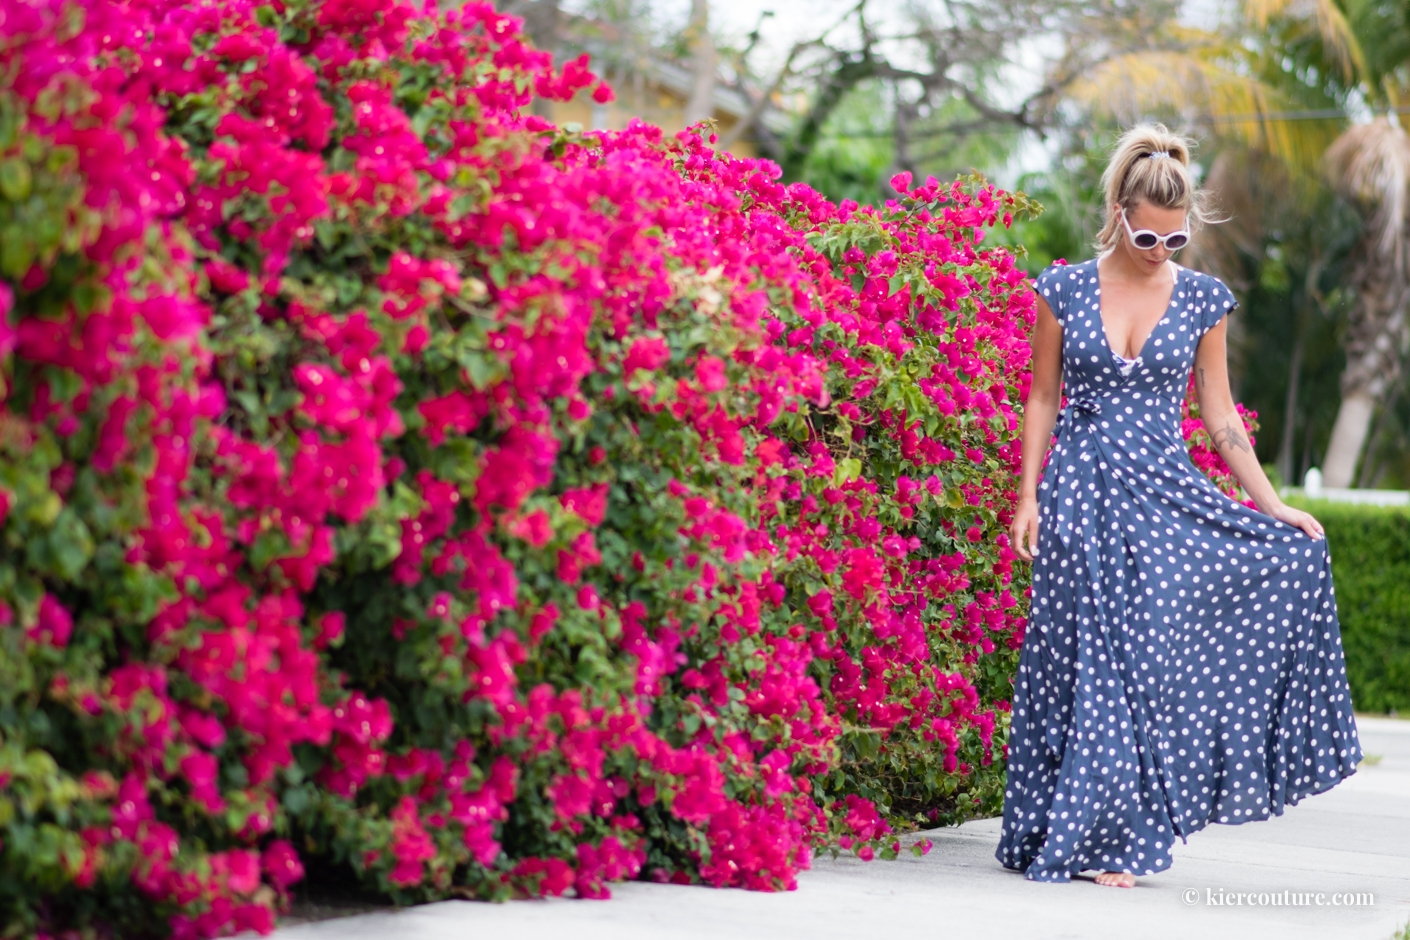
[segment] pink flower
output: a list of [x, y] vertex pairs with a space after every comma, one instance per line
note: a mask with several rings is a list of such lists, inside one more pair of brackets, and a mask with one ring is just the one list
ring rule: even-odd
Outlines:
[[206, 262], [204, 270], [212, 287], [221, 292], [228, 294], [238, 293], [248, 288], [250, 284], [250, 279], [247, 273], [241, 269], [227, 263], [219, 258], [215, 258]]
[[262, 856], [262, 865], [270, 882], [283, 891], [304, 877], [305, 870], [296, 852], [288, 841], [280, 839], [271, 842], [265, 849]]
[[341, 641], [345, 631], [346, 621], [346, 615], [341, 611], [330, 611], [319, 618], [317, 625], [317, 635], [314, 641], [315, 648], [324, 649], [337, 644]]
[[697, 366], [697, 378], [701, 391], [709, 393], [720, 391], [727, 387], [727, 381], [724, 362], [716, 357], [707, 356], [702, 358]]
[[654, 372], [669, 360], [671, 354], [665, 338], [644, 338], [634, 341], [623, 362], [623, 374], [629, 377], [638, 370]]
[[16, 340], [16, 335], [9, 321], [9, 315], [14, 303], [13, 291], [7, 283], [0, 281], [0, 360], [6, 358], [13, 351]]
[[577, 515], [593, 527], [601, 524], [606, 513], [608, 494], [608, 485], [599, 484], [592, 487], [566, 490], [559, 498], [563, 508]]
[[222, 866], [226, 874], [226, 886], [237, 895], [247, 896], [254, 893], [260, 883], [260, 858], [254, 851], [235, 849], [214, 857], [213, 861], [225, 863], [217, 866], [217, 871]]
[[601, 605], [600, 597], [594, 584], [585, 584], [577, 591], [577, 601], [580, 608], [587, 611], [595, 611], [599, 609]]
[[547, 858], [529, 857], [519, 862], [511, 873], [511, 877], [517, 884], [524, 885], [530, 896], [545, 897], [559, 897], [572, 887], [575, 879], [575, 873], [571, 866], [561, 859], [551, 857]]
[[447, 432], [465, 434], [477, 427], [488, 411], [487, 404], [482, 396], [470, 397], [459, 389], [440, 397], [422, 401], [417, 407], [425, 420], [427, 437], [433, 445], [439, 445], [445, 440]]
[[183, 730], [195, 741], [204, 747], [214, 749], [226, 740], [226, 732], [215, 715], [190, 709], [183, 708], [180, 715], [180, 723]]
[[213, 815], [223, 812], [226, 804], [220, 793], [218, 782], [219, 767], [213, 755], [202, 751], [194, 751], [182, 759], [180, 766], [182, 775], [190, 786], [191, 799], [207, 813]]
[[393, 826], [391, 851], [397, 863], [389, 876], [390, 883], [399, 887], [407, 887], [420, 883], [424, 877], [423, 863], [436, 857], [437, 852], [434, 842], [423, 827], [415, 802], [408, 796], [404, 796], [390, 814]]
[[68, 610], [56, 599], [46, 593], [40, 600], [36, 624], [28, 630], [27, 635], [31, 641], [61, 648], [66, 647], [72, 634], [73, 620]]
[[550, 541], [553, 535], [551, 520], [547, 513], [541, 510], [537, 510], [527, 515], [519, 517], [510, 524], [509, 531], [518, 538], [522, 539], [535, 547], [542, 547]]

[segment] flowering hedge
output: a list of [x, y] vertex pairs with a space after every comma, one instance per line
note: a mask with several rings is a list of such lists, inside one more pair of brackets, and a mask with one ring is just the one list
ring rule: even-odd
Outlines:
[[[1219, 489], [1231, 498], [1238, 500], [1253, 508], [1257, 508], [1252, 500], [1246, 496], [1236, 478], [1218, 451], [1202, 422], [1193, 376], [1191, 376], [1182, 408], [1182, 433], [1194, 465], [1209, 477]], [[1235, 403], [1236, 410], [1249, 435], [1250, 446], [1256, 441], [1252, 433], [1258, 430], [1257, 412], [1248, 409], [1241, 403]]]
[[820, 847], [893, 856], [895, 827], [998, 811], [1010, 676], [1024, 627], [1025, 581], [1003, 536], [1019, 459], [1016, 409], [1027, 391], [1032, 295], [1009, 253], [982, 249], [983, 230], [1030, 206], [977, 181], [910, 186], [880, 210], [832, 204], [763, 163], [717, 155], [697, 133], [575, 133], [528, 114], [532, 97], [612, 96], [580, 59], [557, 68], [487, 4], [444, 10], [389, 1], [37, 0], [6, 6], [0, 25], [0, 348], [4, 383], [0, 413], [0, 913], [23, 931], [54, 933], [94, 926], [120, 935], [267, 932], [308, 865], [333, 866], [399, 902], [448, 896], [608, 895], [608, 882], [632, 878], [785, 889]]

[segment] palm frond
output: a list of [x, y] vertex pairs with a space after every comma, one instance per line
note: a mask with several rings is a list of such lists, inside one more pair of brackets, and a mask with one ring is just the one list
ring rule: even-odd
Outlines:
[[1379, 261], [1400, 270], [1405, 264], [1407, 210], [1410, 206], [1410, 137], [1400, 125], [1383, 116], [1368, 123], [1350, 127], [1326, 152], [1325, 167], [1329, 178], [1336, 191], [1361, 206], [1367, 220], [1369, 241], [1374, 245]]
[[1245, 0], [1244, 11], [1252, 26], [1260, 30], [1266, 29], [1274, 18], [1285, 16], [1312, 20], [1328, 59], [1341, 69], [1343, 79], [1350, 83], [1358, 82], [1367, 72], [1365, 54], [1360, 41], [1347, 17], [1334, 0]]
[[1173, 114], [1187, 125], [1211, 127], [1218, 136], [1231, 136], [1242, 143], [1272, 153], [1300, 172], [1311, 174], [1340, 126], [1336, 121], [1279, 121], [1274, 113], [1289, 105], [1280, 91], [1252, 75], [1241, 61], [1244, 50], [1230, 42], [1213, 39], [1191, 43], [1180, 49], [1132, 52], [1111, 58], [1088, 73], [1070, 89], [1071, 96], [1095, 112], [1107, 114], [1125, 124], [1150, 116]]

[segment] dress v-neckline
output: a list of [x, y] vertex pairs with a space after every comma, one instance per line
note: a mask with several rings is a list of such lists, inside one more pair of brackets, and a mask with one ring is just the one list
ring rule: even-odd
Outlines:
[[1149, 344], [1150, 340], [1169, 318], [1171, 310], [1174, 306], [1183, 268], [1172, 260], [1168, 261], [1174, 273], [1170, 294], [1161, 317], [1152, 328], [1143, 341], [1135, 356], [1129, 359], [1116, 353], [1111, 343], [1102, 314], [1102, 285], [1099, 258], [1093, 260], [1093, 267], [1097, 290], [1096, 297], [1096, 312], [1105, 347], [1111, 357], [1119, 363], [1133, 363], [1141, 361], [1145, 346]]

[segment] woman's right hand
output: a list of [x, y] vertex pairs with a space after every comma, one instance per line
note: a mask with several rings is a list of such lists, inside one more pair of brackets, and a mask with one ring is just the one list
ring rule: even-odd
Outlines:
[[1038, 543], [1039, 512], [1035, 497], [1020, 498], [1009, 527], [1009, 531], [1011, 546], [1020, 559], [1031, 562]]

